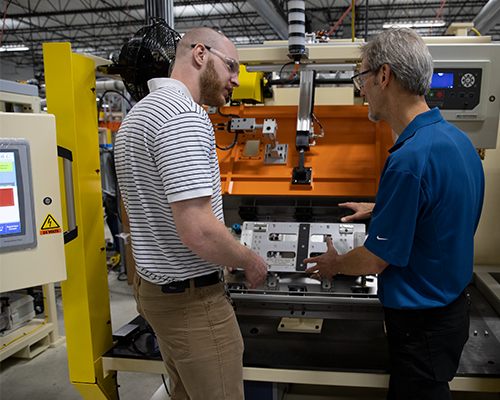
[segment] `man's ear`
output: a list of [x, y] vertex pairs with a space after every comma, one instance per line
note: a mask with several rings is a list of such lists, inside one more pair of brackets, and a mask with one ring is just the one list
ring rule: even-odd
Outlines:
[[202, 44], [198, 44], [194, 47], [193, 52], [193, 54], [194, 60], [197, 65], [202, 66], [208, 56], [207, 54], [208, 52], [206, 48]]
[[380, 69], [379, 75], [380, 77], [380, 83], [382, 86], [382, 88], [386, 88], [389, 83], [389, 82], [391, 75], [393, 75], [389, 65], [387, 64], [383, 64]]

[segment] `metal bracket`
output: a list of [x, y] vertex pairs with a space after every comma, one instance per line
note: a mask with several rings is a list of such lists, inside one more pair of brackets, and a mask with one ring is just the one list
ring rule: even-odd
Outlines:
[[265, 151], [264, 164], [287, 164], [288, 148], [288, 144], [278, 144], [276, 141], [276, 146], [274, 147], [270, 144], [266, 144]]
[[305, 151], [301, 149], [299, 157], [299, 166], [293, 168], [292, 177], [292, 184], [297, 185], [311, 185], [312, 177], [312, 167], [304, 167], [305, 157]]
[[277, 290], [279, 287], [279, 282], [277, 273], [272, 275], [268, 275], [265, 284], [266, 289]]

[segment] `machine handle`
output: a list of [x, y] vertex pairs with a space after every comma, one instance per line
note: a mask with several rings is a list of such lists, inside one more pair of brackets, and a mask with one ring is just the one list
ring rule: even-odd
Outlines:
[[63, 170], [65, 186], [66, 206], [67, 212], [68, 230], [64, 234], [64, 243], [66, 244], [78, 237], [78, 228], [76, 225], [76, 216], [74, 198], [74, 189], [73, 182], [72, 163], [73, 159], [71, 151], [58, 145], [58, 156], [63, 158]]

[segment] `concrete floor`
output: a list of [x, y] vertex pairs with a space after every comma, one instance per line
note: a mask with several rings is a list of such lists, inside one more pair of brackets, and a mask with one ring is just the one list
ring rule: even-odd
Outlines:
[[[50, 348], [30, 360], [9, 358], [0, 363], [0, 400], [82, 400], [82, 397], [70, 382], [68, 367], [66, 343], [56, 348]], [[135, 303], [132, 293], [132, 287], [128, 285], [126, 281], [119, 281], [117, 272], [109, 272], [109, 284], [112, 324], [115, 330], [127, 323], [138, 315], [135, 308]], [[124, 372], [118, 372], [118, 379], [120, 400], [149, 400], [162, 384], [161, 375]], [[65, 336], [63, 308], [60, 291], [56, 288], [59, 325], [59, 336]]]
[[[0, 363], [0, 400], [82, 400], [81, 396], [70, 382], [68, 368], [66, 345], [65, 343], [56, 348], [50, 348], [30, 360], [9, 358]], [[368, 389], [333, 387], [315, 387], [308, 385], [291, 385], [282, 400], [385, 400], [386, 391], [382, 389]], [[149, 400], [153, 397], [158, 400], [169, 399], [166, 395], [154, 395], [162, 385], [162, 379], [160, 375], [125, 372], [118, 372], [118, 379], [120, 400]], [[114, 331], [129, 322], [138, 315], [136, 311], [131, 287], [124, 281], [118, 281], [118, 273], [112, 272], [109, 275], [109, 286], [112, 322]], [[453, 392], [453, 400], [500, 400], [500, 394], [492, 393], [473, 393]], [[59, 334], [64, 337], [64, 318], [60, 290], [56, 289], [59, 324]]]

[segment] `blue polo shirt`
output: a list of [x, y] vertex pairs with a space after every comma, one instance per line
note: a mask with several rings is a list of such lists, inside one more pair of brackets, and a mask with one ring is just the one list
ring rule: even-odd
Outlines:
[[376, 203], [365, 246], [368, 250], [390, 264], [378, 277], [378, 296], [384, 306], [398, 309], [407, 308], [416, 309], [442, 307], [455, 300], [471, 280], [473, 271], [473, 254], [474, 236], [480, 217], [484, 195], [484, 174], [481, 160], [466, 134], [443, 119], [437, 107], [418, 116], [407, 126], [391, 149], [382, 173], [376, 199]]

